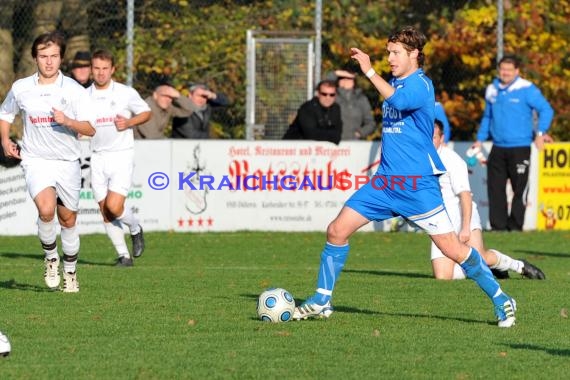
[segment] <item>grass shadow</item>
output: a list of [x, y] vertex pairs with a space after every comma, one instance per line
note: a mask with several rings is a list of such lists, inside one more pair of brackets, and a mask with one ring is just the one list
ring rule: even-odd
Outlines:
[[570, 349], [554, 349], [540, 346], [536, 345], [526, 344], [506, 344], [506, 346], [516, 349], [528, 350], [541, 351], [554, 356], [570, 356]]
[[58, 290], [52, 290], [43, 286], [32, 285], [30, 284], [18, 283], [15, 279], [11, 279], [6, 281], [0, 281], [0, 288], [12, 290], [31, 291], [44, 293], [45, 291], [50, 293]]
[[430, 314], [406, 313], [400, 313], [380, 312], [357, 308], [342, 306], [335, 305], [333, 310], [340, 312], [355, 313], [380, 316], [399, 317], [411, 318], [432, 319], [436, 319], [446, 321], [456, 321], [468, 323], [476, 323], [481, 324], [496, 325], [495, 321], [491, 322], [486, 320], [479, 320], [466, 318], [462, 318], [438, 315]]
[[570, 258], [570, 253], [549, 252], [520, 249], [515, 249], [513, 252], [521, 253], [531, 255], [538, 257], [543, 256], [549, 257], [564, 258]]
[[381, 270], [364, 270], [348, 269], [344, 269], [342, 273], [347, 273], [366, 274], [384, 276], [392, 276], [412, 278], [427, 278], [432, 279], [434, 276], [422, 273], [404, 272], [387, 271]]
[[[42, 261], [43, 263], [44, 258], [43, 254], [33, 253], [27, 253], [5, 252], [0, 253], [0, 257], [4, 257], [10, 259], [28, 259]], [[81, 258], [81, 252], [79, 255], [78, 264], [86, 265], [103, 266], [115, 266], [115, 263], [100, 262], [96, 262], [87, 260]]]
[[[334, 305], [334, 311], [343, 313], [360, 314], [376, 316], [401, 317], [409, 318], [436, 319], [446, 321], [455, 321], [467, 323], [472, 323], [492, 325], [496, 325], [496, 321], [479, 320], [466, 318], [461, 318], [446, 316], [430, 314], [404, 313], [396, 313], [382, 312], [366, 309], [357, 308], [338, 305]], [[257, 300], [258, 295], [252, 294], [241, 294], [242, 297], [254, 300]], [[301, 304], [307, 299], [295, 299], [297, 305]], [[258, 318], [253, 317], [250, 319], [254, 320]]]

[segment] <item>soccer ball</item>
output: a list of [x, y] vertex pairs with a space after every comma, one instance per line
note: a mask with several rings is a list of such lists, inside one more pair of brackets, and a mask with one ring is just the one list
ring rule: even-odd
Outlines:
[[291, 320], [295, 306], [295, 301], [291, 294], [286, 290], [282, 288], [272, 288], [265, 291], [259, 296], [257, 304], [257, 314], [262, 321], [277, 323]]
[[7, 336], [0, 332], [0, 356], [4, 357], [9, 355], [11, 350], [11, 346]]

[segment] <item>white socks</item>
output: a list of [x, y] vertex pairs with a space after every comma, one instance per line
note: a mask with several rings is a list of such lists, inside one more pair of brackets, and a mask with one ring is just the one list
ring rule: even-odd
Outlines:
[[115, 220], [109, 223], [104, 223], [105, 230], [115, 248], [117, 253], [119, 257], [130, 257], [129, 252], [127, 247], [121, 222], [119, 220]]
[[45, 255], [46, 259], [50, 260], [55, 258], [59, 256], [57, 250], [56, 238], [57, 236], [56, 232], [56, 228], [54, 219], [48, 222], [44, 222], [39, 217], [37, 222], [38, 226], [38, 236], [42, 245]]
[[130, 230], [131, 235], [134, 235], [140, 232], [139, 220], [136, 217], [132, 211], [132, 209], [130, 208], [125, 207], [123, 212], [121, 216], [120, 216], [115, 220], [118, 220], [128, 226]]
[[489, 251], [494, 253], [497, 258], [497, 263], [490, 268], [496, 269], [502, 271], [508, 271], [510, 270], [521, 274], [524, 266], [523, 262], [519, 260], [516, 260], [494, 249], [489, 249]]
[[452, 281], [453, 280], [459, 280], [466, 279], [466, 276], [464, 271], [460, 265], [456, 263], [455, 262], [453, 269]]
[[65, 273], [76, 273], [76, 266], [78, 257], [78, 253], [80, 248], [80, 238], [76, 226], [72, 226], [74, 227], [68, 228], [61, 227], [61, 236], [63, 256], [64, 268]]

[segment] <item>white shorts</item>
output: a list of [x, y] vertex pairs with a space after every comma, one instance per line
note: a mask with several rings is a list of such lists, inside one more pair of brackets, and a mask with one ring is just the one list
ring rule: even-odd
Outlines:
[[435, 235], [448, 233], [453, 231], [454, 227], [445, 209], [428, 216], [422, 219], [413, 221], [407, 220], [409, 224], [413, 226], [418, 227], [429, 235]]
[[49, 160], [41, 158], [27, 158], [22, 161], [22, 166], [24, 171], [26, 184], [30, 195], [33, 200], [43, 190], [49, 187], [55, 188], [56, 194], [66, 208], [72, 211], [78, 211], [81, 185], [81, 170], [79, 161]]
[[[458, 204], [457, 207], [450, 207], [447, 211], [453, 225], [455, 229], [456, 234], [459, 234], [461, 227], [461, 212], [460, 207]], [[470, 224], [470, 230], [472, 231], [477, 229], [482, 230], [481, 222], [480, 217], [476, 203], [472, 201], [472, 214]], [[431, 259], [433, 260], [437, 258], [446, 257], [436, 245], [432, 241], [431, 246]]]
[[134, 149], [129, 149], [115, 152], [94, 152], [91, 157], [91, 182], [94, 198], [98, 203], [105, 199], [109, 190], [122, 195], [126, 197], [130, 190], [132, 183], [132, 179], [134, 167]]

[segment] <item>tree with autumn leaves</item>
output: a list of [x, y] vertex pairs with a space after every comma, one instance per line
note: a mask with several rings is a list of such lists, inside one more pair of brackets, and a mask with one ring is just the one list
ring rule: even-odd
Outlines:
[[[496, 74], [496, 29], [497, 11], [494, 3], [472, 9], [463, 9], [457, 12], [451, 21], [443, 19], [434, 19], [429, 30], [431, 42], [428, 53], [432, 67], [432, 76], [439, 85], [441, 97], [452, 124], [460, 136], [469, 139], [477, 128], [484, 105], [483, 91]], [[530, 80], [538, 86], [555, 110], [555, 118], [550, 132], [560, 140], [570, 141], [570, 77], [569, 42], [570, 2], [566, 0], [559, 1], [505, 1], [504, 52], [517, 54], [523, 61], [522, 76]], [[461, 74], [452, 81], [445, 77], [447, 72], [452, 70]]]
[[[428, 37], [426, 70], [432, 78], [452, 124], [454, 139], [473, 140], [482, 113], [484, 89], [496, 74], [497, 42], [497, 19], [496, 0], [426, 0], [376, 1], [333, 0], [323, 1], [322, 28], [322, 73], [350, 64], [349, 47], [359, 46], [371, 54], [376, 71], [389, 76], [385, 53], [386, 38], [391, 31], [404, 25], [417, 25]], [[314, 31], [315, 2], [296, 0], [135, 0], [134, 86], [145, 95], [152, 90], [154, 76], [167, 75], [180, 90], [190, 82], [203, 80], [235, 101], [216, 130], [221, 138], [244, 138], [246, 88], [245, 83], [245, 34], [248, 29], [280, 31]], [[30, 62], [26, 59], [33, 32], [44, 30], [46, 25], [62, 29], [74, 43], [74, 49], [107, 47], [117, 55], [117, 78], [126, 79], [125, 29], [126, 1], [106, 0], [4, 0], [0, 5], [4, 18], [0, 25], [0, 47], [5, 53], [0, 61], [0, 96], [4, 97], [9, 85], [13, 79], [29, 74]], [[559, 140], [570, 141], [570, 27], [570, 0], [540, 0], [536, 1], [504, 0], [504, 52], [518, 54], [523, 60], [522, 74], [540, 88], [555, 110], [552, 134]], [[381, 119], [379, 98], [362, 75], [358, 82], [372, 101], [377, 119]]]

